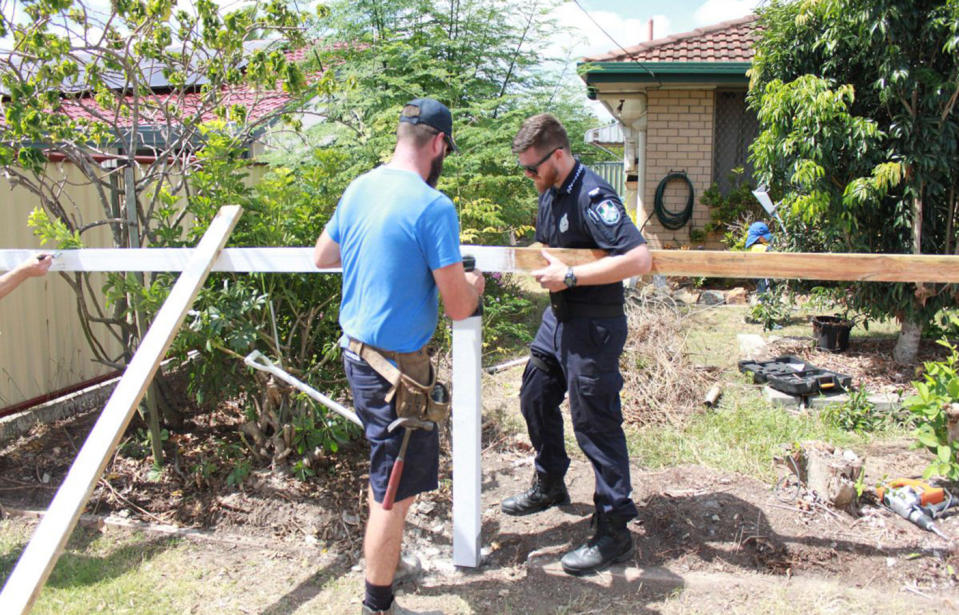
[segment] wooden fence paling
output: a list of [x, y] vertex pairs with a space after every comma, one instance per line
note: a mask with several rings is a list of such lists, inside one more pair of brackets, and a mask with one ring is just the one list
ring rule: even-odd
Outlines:
[[242, 210], [238, 205], [222, 207], [198, 245], [149, 329], [71, 467], [67, 475], [0, 594], [0, 614], [22, 614], [28, 612], [39, 594], [109, 458], [113, 452], [158, 366], [206, 278], [215, 259], [225, 243]]
[[[936, 282], [959, 283], [959, 256], [933, 255], [839, 253], [832, 254], [767, 252], [763, 253], [692, 250], [651, 250], [653, 260], [652, 273], [675, 276], [828, 280], [843, 281]], [[141, 249], [90, 249], [61, 251], [50, 269], [54, 271], [182, 271], [194, 250], [190, 248], [145, 248]], [[226, 248], [211, 268], [215, 271], [278, 273], [336, 273], [339, 269], [317, 269], [312, 262], [312, 248]], [[525, 273], [545, 265], [540, 248], [462, 245], [462, 253], [476, 256], [476, 268], [488, 272]], [[551, 249], [550, 252], [571, 265], [584, 264], [604, 255], [600, 250]], [[10, 269], [36, 251], [27, 250], [0, 250], [0, 270]]]

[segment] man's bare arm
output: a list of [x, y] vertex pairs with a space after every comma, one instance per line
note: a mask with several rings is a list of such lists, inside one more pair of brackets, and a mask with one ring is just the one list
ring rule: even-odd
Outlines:
[[446, 313], [452, 320], [461, 320], [469, 317], [475, 312], [485, 287], [485, 280], [481, 272], [477, 270], [465, 272], [462, 263], [455, 263], [433, 271], [433, 275], [444, 304]]
[[339, 244], [333, 241], [325, 229], [317, 240], [314, 250], [314, 262], [317, 267], [321, 269], [328, 268], [333, 268], [341, 266], [341, 258]]

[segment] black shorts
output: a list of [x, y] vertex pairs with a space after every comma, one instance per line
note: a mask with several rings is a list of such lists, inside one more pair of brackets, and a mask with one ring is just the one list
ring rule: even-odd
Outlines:
[[[405, 429], [399, 428], [392, 433], [388, 431], [389, 424], [397, 418], [393, 404], [384, 401], [391, 385], [363, 360], [349, 350], [343, 349], [344, 370], [351, 389], [356, 413], [364, 425], [365, 435], [370, 444], [370, 484], [376, 501], [382, 504], [393, 465], [399, 452]], [[423, 492], [434, 490], [438, 487], [439, 443], [437, 428], [430, 431], [416, 429], [412, 431], [405, 457], [404, 468], [394, 501], [400, 501]]]

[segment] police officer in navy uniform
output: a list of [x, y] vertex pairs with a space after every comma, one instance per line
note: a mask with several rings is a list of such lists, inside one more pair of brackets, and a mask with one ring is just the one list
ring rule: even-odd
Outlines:
[[632, 558], [633, 544], [626, 522], [638, 515], [631, 494], [628, 454], [622, 424], [620, 393], [623, 383], [618, 364], [627, 334], [622, 280], [649, 272], [652, 261], [644, 239], [626, 212], [615, 191], [602, 178], [573, 158], [565, 129], [553, 115], [541, 114], [527, 118], [513, 141], [512, 151], [540, 194], [535, 239], [549, 247], [603, 249], [609, 255], [589, 264], [570, 266], [543, 250], [548, 265], [532, 273], [538, 282], [550, 292], [550, 302], [531, 347], [531, 357], [525, 369], [520, 395], [521, 408], [536, 455], [534, 480], [531, 489], [503, 501], [502, 508], [507, 515], [525, 515], [570, 502], [564, 479], [570, 460], [565, 449], [560, 405], [568, 391], [573, 430], [579, 445], [594, 467], [595, 479], [593, 525], [596, 533], [584, 544], [563, 556], [561, 563], [567, 573], [580, 576]]

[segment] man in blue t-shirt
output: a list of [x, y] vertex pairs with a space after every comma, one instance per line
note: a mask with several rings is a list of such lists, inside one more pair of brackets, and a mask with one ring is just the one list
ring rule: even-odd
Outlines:
[[389, 431], [387, 427], [397, 417], [394, 398], [387, 402], [392, 385], [352, 348], [364, 344], [401, 368], [404, 374], [426, 385], [430, 368], [426, 347], [438, 321], [438, 295], [442, 296], [447, 316], [454, 320], [466, 319], [476, 311], [485, 285], [481, 271], [465, 272], [459, 248], [459, 225], [454, 205], [446, 195], [435, 189], [446, 155], [457, 149], [452, 137], [452, 118], [448, 109], [436, 100], [424, 98], [411, 101], [403, 108], [397, 130], [397, 142], [390, 162], [353, 180], [316, 244], [313, 260], [319, 269], [343, 265], [340, 323], [343, 330], [344, 367], [358, 413], [371, 446], [369, 499], [370, 514], [365, 533], [366, 587], [362, 613], [394, 613], [392, 584], [398, 563], [406, 514], [417, 494], [437, 488], [438, 462], [438, 431], [414, 430], [410, 436], [402, 475], [391, 510], [382, 508], [389, 476], [402, 444], [403, 430]]

